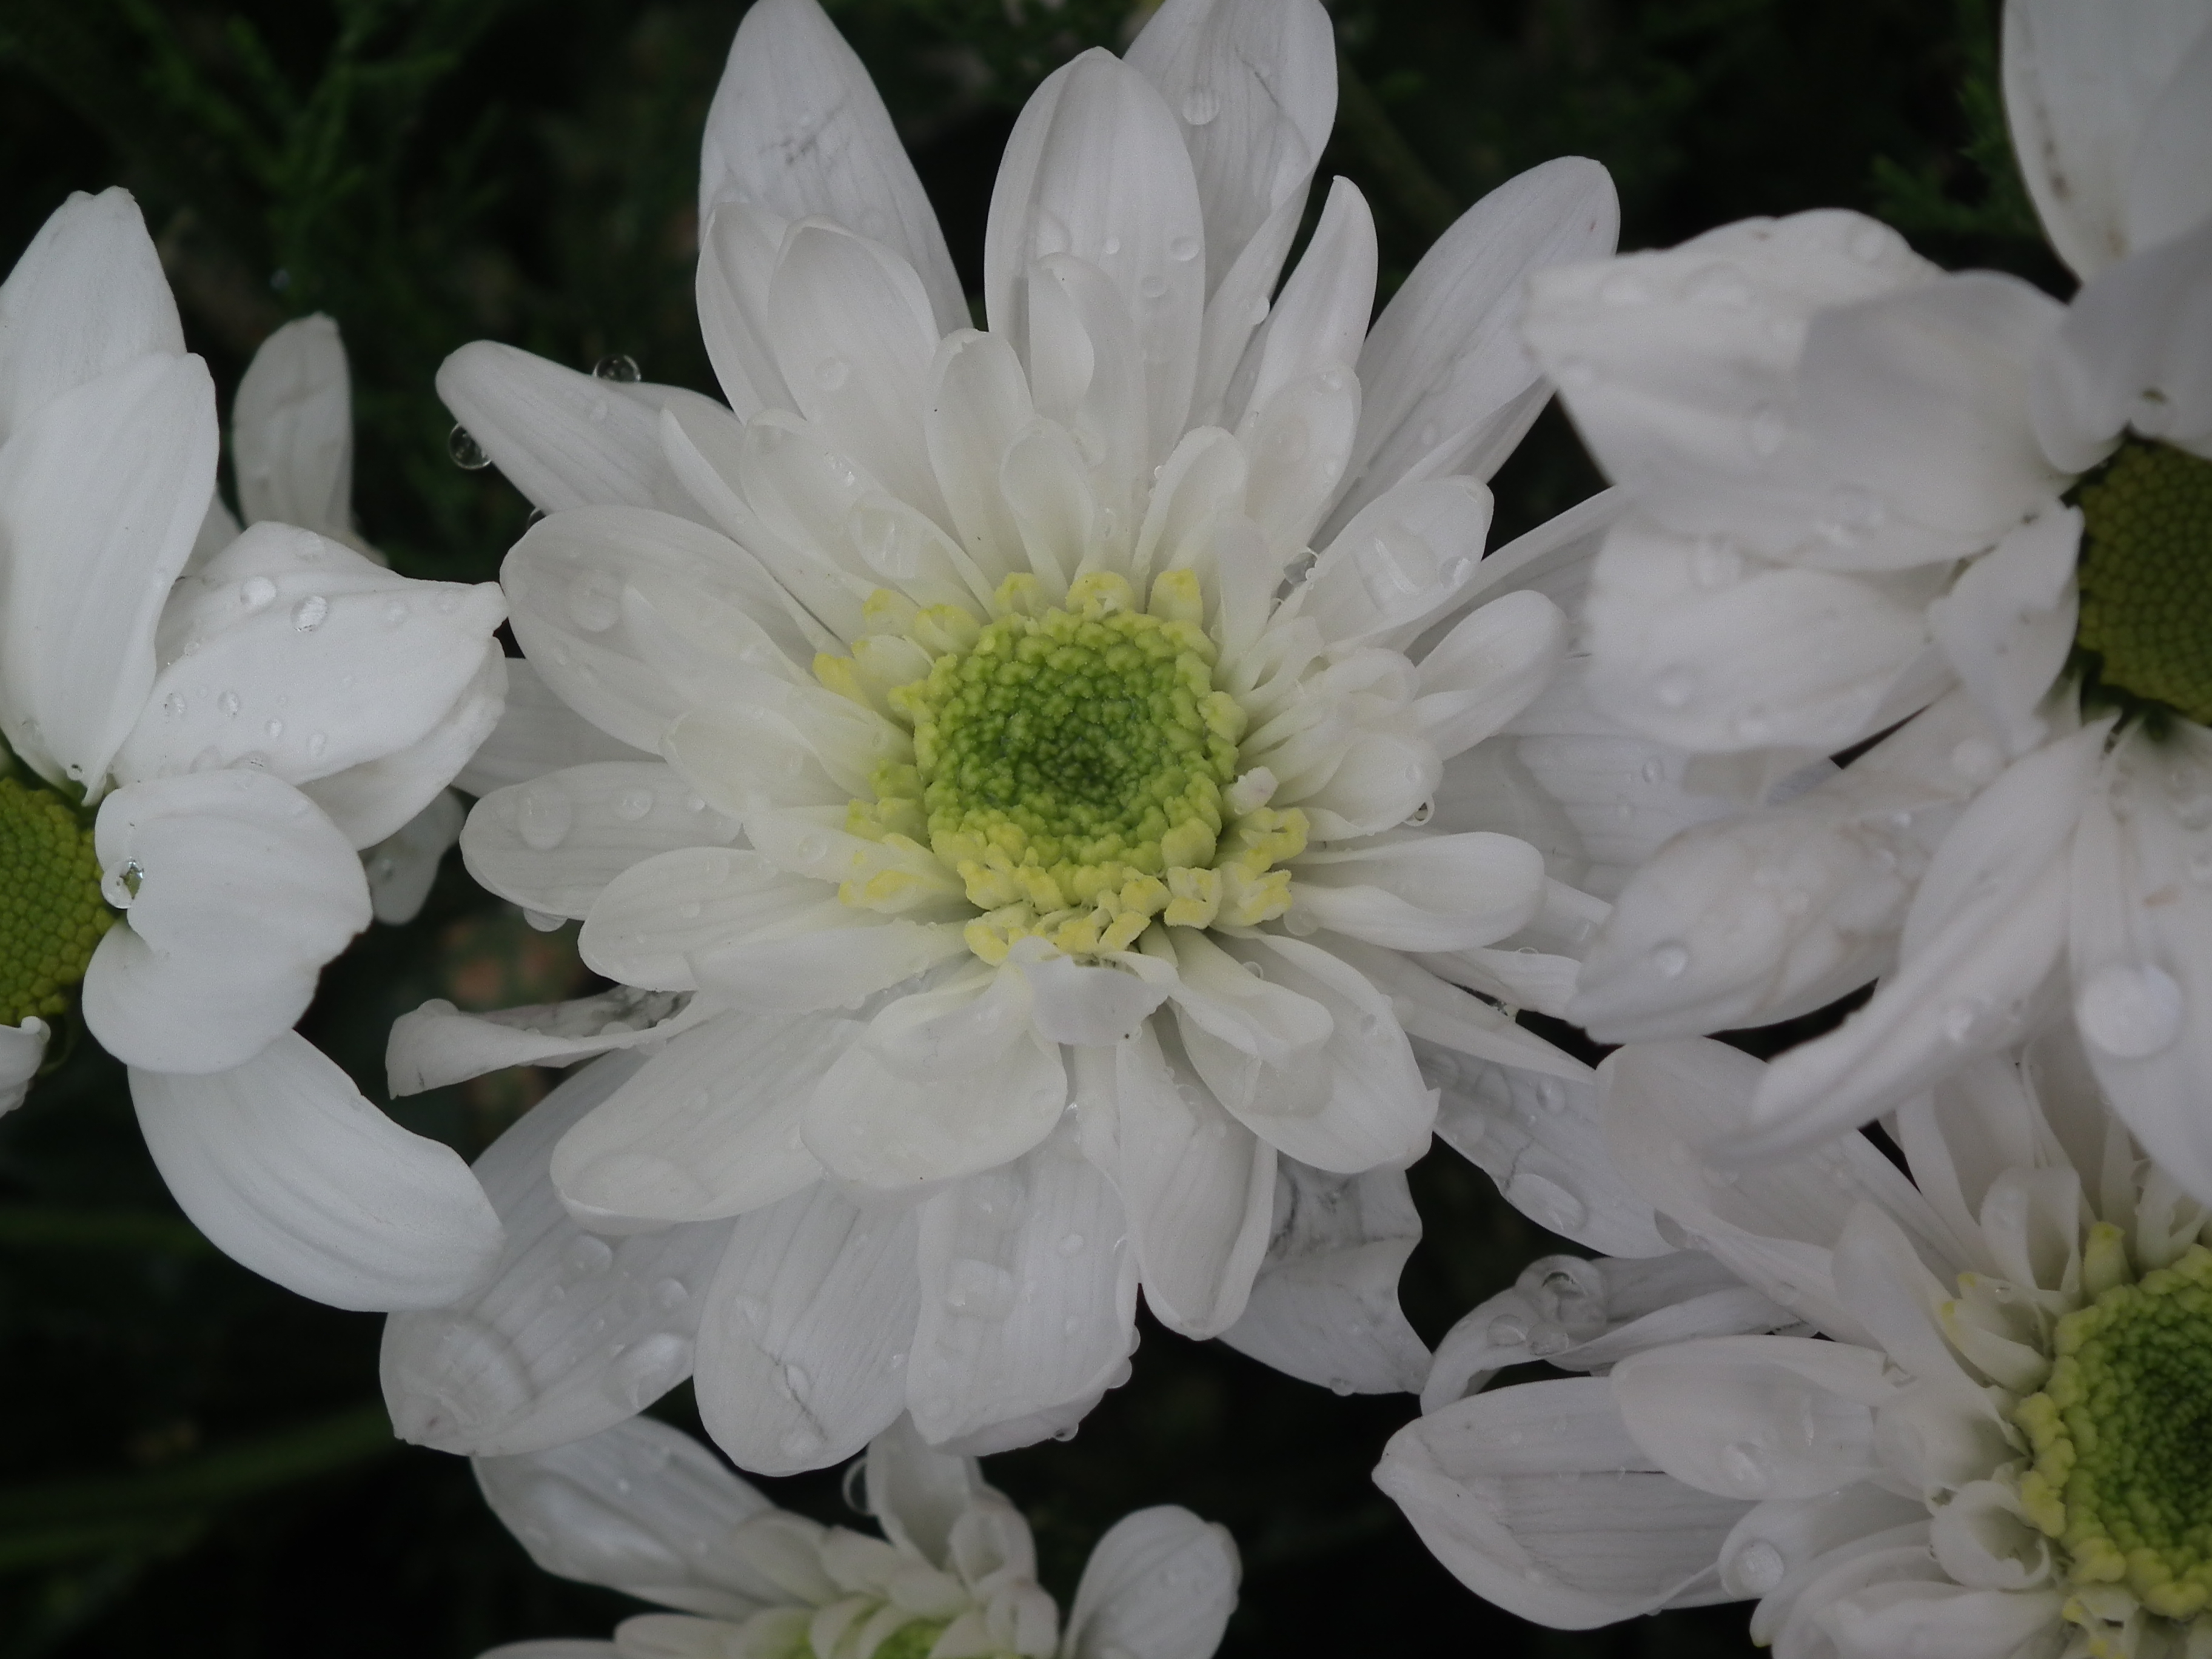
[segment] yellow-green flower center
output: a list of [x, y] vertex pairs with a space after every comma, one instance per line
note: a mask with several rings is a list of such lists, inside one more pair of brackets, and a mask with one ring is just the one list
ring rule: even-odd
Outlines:
[[2096, 686], [2137, 702], [2165, 706], [2198, 723], [2212, 724], [2212, 463], [2164, 444], [2130, 439], [2078, 495], [2085, 522], [2079, 571], [2081, 605], [2076, 644], [2094, 660]]
[[[868, 839], [931, 853], [981, 914], [966, 930], [970, 949], [995, 963], [1021, 938], [1036, 935], [1071, 955], [1126, 950], [1156, 917], [1172, 926], [1254, 925], [1288, 909], [1289, 875], [1273, 867], [1304, 848], [1304, 814], [1270, 810], [1238, 781], [1237, 747], [1247, 721], [1241, 705], [1212, 684], [1217, 650], [1202, 628], [1197, 580], [1180, 570], [1158, 578], [1144, 610], [1127, 580], [1109, 573], [1079, 577], [1059, 607], [1038, 603], [1033, 578], [1009, 579], [988, 623], [948, 605], [914, 613], [888, 601], [874, 610], [930, 656], [927, 675], [885, 691], [879, 705], [913, 729], [913, 762], [880, 766], [870, 781], [875, 799], [851, 802], [847, 827]], [[824, 684], [863, 697], [876, 641], [864, 637], [853, 656], [817, 662]], [[902, 903], [913, 883], [903, 874], [882, 884], [848, 884], [848, 903]]]
[[0, 1024], [15, 1025], [31, 1017], [51, 1018], [65, 1011], [67, 993], [81, 981], [98, 941], [115, 918], [100, 896], [100, 873], [89, 829], [81, 826], [74, 810], [57, 794], [0, 777]]
[[2029, 1517], [2068, 1553], [2069, 1579], [2077, 1589], [2124, 1585], [2149, 1612], [2172, 1619], [2193, 1619], [2212, 1597], [2212, 1252], [2194, 1245], [2173, 1265], [2110, 1288], [2056, 1325], [2053, 1369], [2043, 1392], [2025, 1401], [2014, 1413], [2036, 1455], [2021, 1487]]

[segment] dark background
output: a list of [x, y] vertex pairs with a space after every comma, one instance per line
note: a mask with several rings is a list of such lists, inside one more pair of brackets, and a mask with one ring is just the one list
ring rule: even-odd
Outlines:
[[[330, 312], [351, 346], [358, 425], [356, 507], [366, 533], [410, 574], [487, 580], [529, 510], [495, 472], [458, 470], [430, 377], [457, 345], [490, 336], [580, 367], [625, 353], [652, 379], [713, 390], [691, 307], [697, 139], [744, 0], [267, 0], [237, 7], [118, 0], [0, 0], [0, 268], [70, 190], [127, 185], [161, 246], [190, 338], [228, 392], [262, 337], [291, 315]], [[143, 1152], [119, 1067], [85, 1041], [0, 1128], [0, 1652], [11, 1656], [465, 1656], [532, 1635], [605, 1635], [635, 1603], [539, 1575], [480, 1504], [463, 1462], [392, 1442], [374, 1386], [379, 1319], [310, 1305], [232, 1266], [179, 1217]], [[1663, 246], [1737, 217], [1839, 204], [1881, 213], [1944, 263], [1997, 264], [2055, 284], [2005, 154], [1990, 76], [1996, 21], [1979, 0], [1339, 0], [1344, 99], [1323, 172], [1349, 174], [1376, 207], [1387, 293], [1456, 212], [1515, 172], [1563, 152], [1602, 160], [1620, 187], [1626, 248]], [[1741, 1608], [1705, 1609], [1571, 1636], [1529, 1627], [1476, 1601], [1436, 1566], [1367, 1474], [1411, 1398], [1340, 1399], [1148, 1326], [1133, 1375], [1074, 1438], [992, 1460], [988, 1471], [1032, 1516], [1047, 1585], [1066, 1602], [1092, 1540], [1127, 1509], [1175, 1500], [1231, 1526], [1245, 1560], [1244, 1594], [1224, 1656], [1443, 1651], [1661, 1658], [1747, 1652]], [[1083, 46], [1126, 39], [1126, 0], [830, 0], [898, 118], [972, 289], [993, 170], [1012, 115], [1039, 77]], [[534, 933], [449, 863], [422, 917], [404, 929], [375, 928], [331, 969], [304, 1028], [380, 1101], [383, 1036], [392, 1016], [434, 994], [479, 1007], [569, 995], [586, 983], [572, 935]], [[1440, 1151], [1413, 1172], [1428, 1233], [1405, 1275], [1403, 1304], [1428, 1340], [1553, 1242], [1498, 1202], [1486, 1177]], [[1500, 541], [1595, 489], [1596, 476], [1554, 412], [1498, 477]], [[515, 1072], [403, 1103], [397, 1115], [474, 1154], [546, 1087], [545, 1074]], [[824, 1519], [850, 1518], [830, 1474], [765, 1484], [781, 1501]], [[684, 1389], [656, 1413], [696, 1428]]]

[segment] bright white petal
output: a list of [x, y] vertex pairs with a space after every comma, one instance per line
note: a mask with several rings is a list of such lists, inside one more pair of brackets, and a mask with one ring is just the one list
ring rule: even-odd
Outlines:
[[1120, 1654], [1133, 1659], [1212, 1659], [1236, 1602], [1242, 1564], [1230, 1533], [1177, 1506], [1162, 1506], [1133, 1512], [1115, 1523], [1098, 1541], [1083, 1571], [1060, 1652], [1064, 1659], [1110, 1659]]
[[11, 553], [0, 572], [0, 724], [16, 754], [44, 775], [98, 792], [111, 760], [139, 716], [155, 678], [155, 629], [170, 588], [191, 550], [213, 489], [217, 440], [212, 385], [199, 359], [158, 354], [139, 357], [47, 400], [0, 447], [0, 541]]
[[1970, 564], [1948, 593], [1929, 607], [1931, 631], [1965, 689], [2001, 735], [2009, 754], [2022, 754], [2048, 735], [2048, 726], [2033, 713], [2063, 669], [2071, 648], [2078, 615], [2079, 591], [2074, 578], [2081, 530], [2079, 508], [2057, 506], [2008, 531], [1990, 553]]
[[905, 1376], [917, 1312], [914, 1211], [895, 1203], [860, 1210], [824, 1183], [738, 1219], [714, 1279], [700, 1336], [696, 1389], [702, 1421], [716, 1442], [742, 1468], [764, 1474], [787, 1474], [834, 1465], [855, 1453], [905, 1408]]
[[1273, 310], [1245, 407], [1252, 411], [1262, 410], [1279, 391], [1310, 374], [1356, 368], [1372, 313], [1377, 258], [1372, 216], [1363, 197], [1348, 179], [1334, 179], [1313, 236]]
[[353, 447], [350, 381], [345, 353], [336, 322], [319, 313], [286, 323], [262, 343], [238, 386], [232, 415], [233, 458], [241, 513], [248, 526], [266, 520], [279, 520], [346, 542], [356, 542], [351, 508]]
[[95, 824], [95, 847], [110, 898], [127, 903], [125, 921], [104, 935], [85, 976], [84, 1010], [88, 1025], [116, 1057], [147, 1071], [223, 1072], [250, 1059], [306, 1012], [321, 969], [372, 919], [367, 884], [353, 848], [314, 805], [292, 787], [259, 772], [221, 770], [133, 785], [107, 796]]
[[678, 848], [727, 847], [738, 837], [737, 823], [700, 801], [665, 763], [603, 762], [573, 767], [487, 794], [471, 811], [460, 840], [471, 876], [490, 890], [543, 915], [583, 918], [611, 881], [636, 865]]
[[0, 1113], [13, 1110], [23, 1099], [43, 1060], [49, 1030], [45, 1021], [28, 1017], [15, 1025], [0, 1026]]
[[459, 797], [447, 790], [440, 793], [421, 813], [387, 838], [362, 850], [362, 857], [375, 920], [388, 925], [402, 925], [415, 919], [427, 898], [446, 852], [458, 842], [465, 811]]
[[860, 1029], [857, 1022], [827, 1017], [763, 1017], [732, 1012], [677, 1036], [636, 1075], [562, 1138], [551, 1161], [551, 1177], [572, 1212], [587, 1222], [601, 1216], [646, 1221], [692, 1221], [742, 1213], [775, 1202], [820, 1180], [822, 1170], [799, 1138], [799, 1109], [824, 1069]]
[[623, 1422], [579, 1442], [526, 1455], [472, 1459], [473, 1472], [486, 1502], [543, 1571], [701, 1614], [737, 1620], [784, 1599], [775, 1585], [751, 1573], [723, 1541], [733, 1528], [773, 1506], [690, 1436], [642, 1416]]
[[550, 772], [596, 761], [647, 761], [648, 754], [604, 732], [573, 711], [547, 684], [535, 665], [524, 657], [508, 659], [507, 696], [500, 720], [453, 781], [454, 787], [478, 798]]
[[1545, 881], [1541, 854], [1527, 843], [1502, 835], [1414, 835], [1328, 848], [1303, 854], [1294, 863], [1292, 927], [1304, 921], [1389, 948], [1421, 951], [1454, 951], [1489, 945], [1527, 926], [1542, 904]]
[[1107, 1389], [1125, 1379], [1134, 1340], [1138, 1269], [1121, 1202], [1103, 1175], [1085, 1160], [1072, 1123], [1019, 1161], [950, 1185], [926, 1200], [918, 1210], [920, 1314], [906, 1379], [909, 1409], [923, 1437], [977, 1455], [1029, 1443], [1074, 1425]]
[[562, 1133], [636, 1072], [636, 1060], [617, 1055], [576, 1073], [505, 1133], [478, 1161], [475, 1171], [506, 1230], [506, 1245], [487, 1284], [446, 1307], [396, 1316], [386, 1324], [380, 1361], [383, 1391], [398, 1437], [441, 1450], [492, 1457], [526, 1454], [578, 1440], [631, 1417], [690, 1374], [705, 1288], [729, 1233], [728, 1223], [707, 1223], [610, 1240], [583, 1231], [563, 1208], [546, 1175], [549, 1157]]
[[1541, 592], [1525, 588], [1502, 595], [1469, 612], [1420, 661], [1421, 695], [1413, 710], [1430, 742], [1446, 762], [1501, 730], [1527, 709], [1565, 660], [1570, 629], [1565, 613]]
[[2149, 249], [2181, 234], [2212, 214], [2212, 189], [2203, 165], [2203, 135], [2212, 120], [2212, 27], [2203, 27], [2152, 104], [2129, 164], [2124, 214], [2127, 243], [2131, 249]]
[[577, 1060], [660, 1042], [710, 1017], [718, 1009], [708, 1000], [618, 987], [597, 995], [559, 1004], [520, 1006], [480, 1015], [459, 1012], [448, 1000], [432, 1000], [394, 1022], [386, 1057], [392, 1094], [412, 1094], [517, 1065], [567, 1065]]
[[403, 1129], [363, 1097], [342, 1071], [303, 1038], [285, 1032], [244, 1065], [226, 1072], [190, 1076], [131, 1069], [132, 1094], [149, 1152], [180, 1207], [221, 1249], [252, 1270], [313, 1299], [354, 1310], [434, 1307], [464, 1293], [487, 1276], [502, 1250], [502, 1224], [474, 1176], [451, 1148]]
[[1487, 488], [1476, 479], [1455, 477], [1406, 483], [1381, 495], [1355, 516], [1324, 550], [1297, 590], [1300, 613], [1312, 617], [1333, 643], [1402, 648], [1460, 598], [1477, 575], [1492, 518], [1492, 501]]
[[2004, 1659], [2047, 1643], [2067, 1626], [2060, 1617], [2065, 1595], [2055, 1589], [2025, 1591], [1971, 1589], [1946, 1583], [1902, 1580], [1870, 1586], [1828, 1601], [1816, 1617], [1820, 1630], [1834, 1643], [1838, 1659], [1887, 1659], [1908, 1650], [1918, 1659]]
[[1405, 1512], [1431, 1551], [1461, 1581], [1508, 1611], [1557, 1628], [1588, 1629], [1669, 1606], [1694, 1605], [1727, 1599], [1714, 1569], [1722, 1542], [1750, 1505], [1700, 1492], [1668, 1476], [1626, 1431], [1607, 1379], [1541, 1382], [1488, 1392], [1420, 1419], [1394, 1436], [1376, 1473], [1376, 1483]]
[[720, 202], [751, 203], [788, 221], [820, 216], [894, 249], [921, 276], [942, 332], [968, 320], [963, 292], [933, 210], [866, 69], [813, 0], [770, 0], [745, 12], [708, 114], [702, 155], [699, 217], [703, 224]]
[[1285, 1158], [1278, 1162], [1273, 1231], [1246, 1311], [1221, 1337], [1227, 1345], [1289, 1375], [1345, 1394], [1417, 1391], [1427, 1370], [1431, 1356], [1399, 1309], [1396, 1284], [1404, 1262], [1420, 1237], [1421, 1224], [1401, 1170], [1375, 1170], [1351, 1177], [1332, 1176]]

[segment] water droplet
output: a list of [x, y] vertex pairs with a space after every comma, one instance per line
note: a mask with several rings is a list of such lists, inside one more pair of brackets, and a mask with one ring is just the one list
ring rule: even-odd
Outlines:
[[235, 717], [240, 710], [241, 702], [238, 693], [234, 690], [226, 689], [217, 698], [217, 705], [221, 712], [227, 717]]
[[787, 1458], [797, 1459], [808, 1457], [817, 1452], [823, 1444], [822, 1437], [812, 1430], [803, 1427], [796, 1427], [784, 1433], [779, 1442], [779, 1449]]
[[603, 569], [586, 569], [572, 579], [566, 592], [567, 609], [574, 623], [586, 633], [602, 633], [619, 621], [622, 612], [622, 584], [612, 573]]
[[1656, 756], [1645, 760], [1638, 769], [1638, 775], [1643, 782], [1648, 785], [1656, 785], [1663, 781], [1666, 770], [1663, 761]]
[[1980, 1031], [1988, 1010], [1986, 1005], [1977, 998], [1962, 998], [1949, 1004], [1942, 1013], [1942, 1024], [1944, 1036], [1952, 1045], [1962, 1047], [1974, 1041]]
[[823, 359], [817, 365], [816, 377], [818, 384], [823, 390], [834, 392], [840, 389], [849, 380], [852, 365], [846, 359], [832, 356]]
[[1654, 947], [1649, 957], [1653, 969], [1663, 978], [1670, 980], [1678, 978], [1689, 968], [1691, 953], [1686, 945], [1679, 941], [1666, 941]]
[[303, 633], [310, 633], [320, 627], [328, 615], [329, 601], [323, 596], [311, 594], [299, 601], [292, 610], [292, 623], [295, 629]]
[[1079, 1232], [1071, 1231], [1064, 1236], [1059, 1242], [1058, 1249], [1062, 1255], [1071, 1257], [1081, 1252], [1086, 1242], [1084, 1235]]
[[1548, 1358], [1573, 1346], [1573, 1339], [1566, 1331], [1558, 1326], [1547, 1324], [1540, 1327], [1531, 1333], [1528, 1346], [1530, 1352], [1539, 1358]]
[[410, 613], [410, 607], [404, 599], [395, 598], [387, 601], [381, 614], [382, 620], [387, 628], [396, 628], [404, 621]]
[[277, 591], [275, 582], [264, 575], [254, 575], [240, 584], [239, 593], [240, 602], [248, 611], [257, 611], [265, 606], [274, 599]]
[[796, 849], [799, 860], [808, 863], [817, 862], [828, 855], [830, 845], [825, 837], [810, 834], [801, 838]]
[[1501, 1347], [1519, 1347], [1528, 1340], [1528, 1330], [1525, 1322], [1510, 1316], [1501, 1316], [1490, 1321], [1485, 1330], [1486, 1340], [1492, 1346]]
[[1762, 459], [1772, 457], [1781, 449], [1787, 437], [1787, 426], [1778, 412], [1770, 406], [1762, 406], [1754, 411], [1747, 423], [1746, 430], [1747, 440], [1753, 453]]
[[630, 1412], [640, 1411], [684, 1378], [692, 1370], [693, 1347], [690, 1340], [672, 1334], [659, 1332], [639, 1341], [610, 1367], [605, 1385], [608, 1395]]
[[600, 358], [594, 365], [592, 373], [598, 379], [620, 383], [635, 383], [641, 380], [641, 369], [634, 358], [623, 354], [612, 354]]
[[1211, 84], [1200, 84], [1189, 90], [1182, 100], [1181, 110], [1184, 120], [1192, 126], [1204, 126], [1217, 118], [1221, 106], [1218, 90]]
[[782, 1369], [780, 1378], [782, 1389], [795, 1400], [803, 1396], [810, 1387], [811, 1378], [804, 1369], [794, 1364], [787, 1364]]
[[617, 817], [633, 822], [641, 820], [650, 814], [655, 804], [653, 791], [645, 787], [637, 787], [622, 792], [612, 801], [612, 809]]
[[143, 881], [144, 871], [140, 862], [134, 859], [127, 861], [118, 870], [103, 876], [102, 894], [107, 903], [117, 909], [127, 909], [140, 890]]
[[568, 836], [573, 821], [573, 806], [567, 795], [555, 787], [543, 787], [525, 790], [518, 799], [516, 807], [516, 830], [526, 845], [535, 851], [549, 852], [558, 847]]
[[1168, 290], [1168, 284], [1165, 279], [1157, 275], [1150, 275], [1139, 281], [1138, 290], [1139, 296], [1146, 301], [1156, 301], [1164, 296]]
[[1437, 805], [1432, 798], [1422, 802], [1404, 822], [1407, 827], [1419, 827], [1425, 824], [1433, 817]]
[[281, 738], [286, 728], [283, 720], [273, 718], [265, 722], [264, 728], [265, 736], [272, 741]]
[[186, 702], [180, 694], [173, 691], [163, 699], [163, 710], [169, 718], [181, 718], [186, 711]]
[[1201, 245], [1198, 239], [1188, 234], [1179, 234], [1170, 239], [1167, 245], [1167, 251], [1170, 258], [1179, 263], [1185, 263], [1197, 257]]
[[1103, 256], [1110, 258], [1121, 252], [1122, 245], [1120, 238], [1115, 235], [1108, 235], [1100, 245], [1100, 252]]
[[2155, 964], [2113, 963], [2093, 972], [2076, 996], [2075, 1014], [2084, 1038], [2099, 1049], [2118, 1059], [2145, 1059], [2160, 1053], [2172, 1044], [2180, 1029], [2184, 1007], [2182, 992], [2173, 978]]
[[307, 747], [310, 760], [319, 760], [326, 751], [328, 742], [327, 733], [317, 732], [310, 734]]
[[969, 1257], [954, 1260], [948, 1267], [944, 1297], [946, 1307], [953, 1312], [986, 1320], [1003, 1319], [1013, 1310], [1017, 1286], [1011, 1273], [994, 1264]]
[[1727, 1574], [1731, 1588], [1745, 1597], [1763, 1596], [1774, 1589], [1784, 1577], [1787, 1565], [1778, 1548], [1765, 1540], [1754, 1540], [1738, 1551], [1727, 1565]]
[[1698, 678], [1696, 670], [1682, 665], [1677, 665], [1663, 671], [1658, 675], [1654, 684], [1654, 696], [1663, 708], [1680, 709], [1689, 702], [1697, 687]]
[[602, 1239], [588, 1234], [577, 1237], [565, 1250], [562, 1256], [563, 1267], [572, 1278], [580, 1278], [592, 1275], [602, 1271], [612, 1263], [614, 1257], [613, 1249]]
[[473, 471], [482, 470], [490, 465], [490, 459], [474, 437], [465, 427], [456, 423], [448, 434], [447, 453], [455, 465], [464, 470]]
[[1723, 1445], [1719, 1453], [1720, 1469], [1724, 1478], [1744, 1491], [1747, 1496], [1764, 1485], [1766, 1472], [1765, 1455], [1760, 1448], [1750, 1442], [1735, 1442]]

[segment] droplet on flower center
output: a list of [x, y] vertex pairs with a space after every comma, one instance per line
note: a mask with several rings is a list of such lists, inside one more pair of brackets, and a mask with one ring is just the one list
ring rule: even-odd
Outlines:
[[2095, 684], [2127, 699], [2163, 706], [2201, 724], [2212, 724], [2212, 463], [2164, 444], [2130, 439], [2101, 472], [2081, 486], [2078, 498], [2085, 520], [2079, 574], [2081, 608], [2076, 639], [2081, 651], [2095, 659]]
[[2021, 1490], [2029, 1519], [2063, 1546], [2075, 1585], [2124, 1585], [2151, 1613], [2174, 1619], [2194, 1618], [2212, 1597], [2212, 1252], [2194, 1245], [2172, 1266], [2114, 1286], [2056, 1325], [2053, 1370], [2043, 1392], [2023, 1401], [2014, 1414], [2037, 1455]]
[[67, 802], [48, 791], [0, 778], [0, 1024], [15, 1025], [30, 1017], [52, 1018], [66, 1010], [68, 992], [81, 981], [98, 941], [115, 918], [101, 899], [100, 869], [90, 830], [81, 826]]

